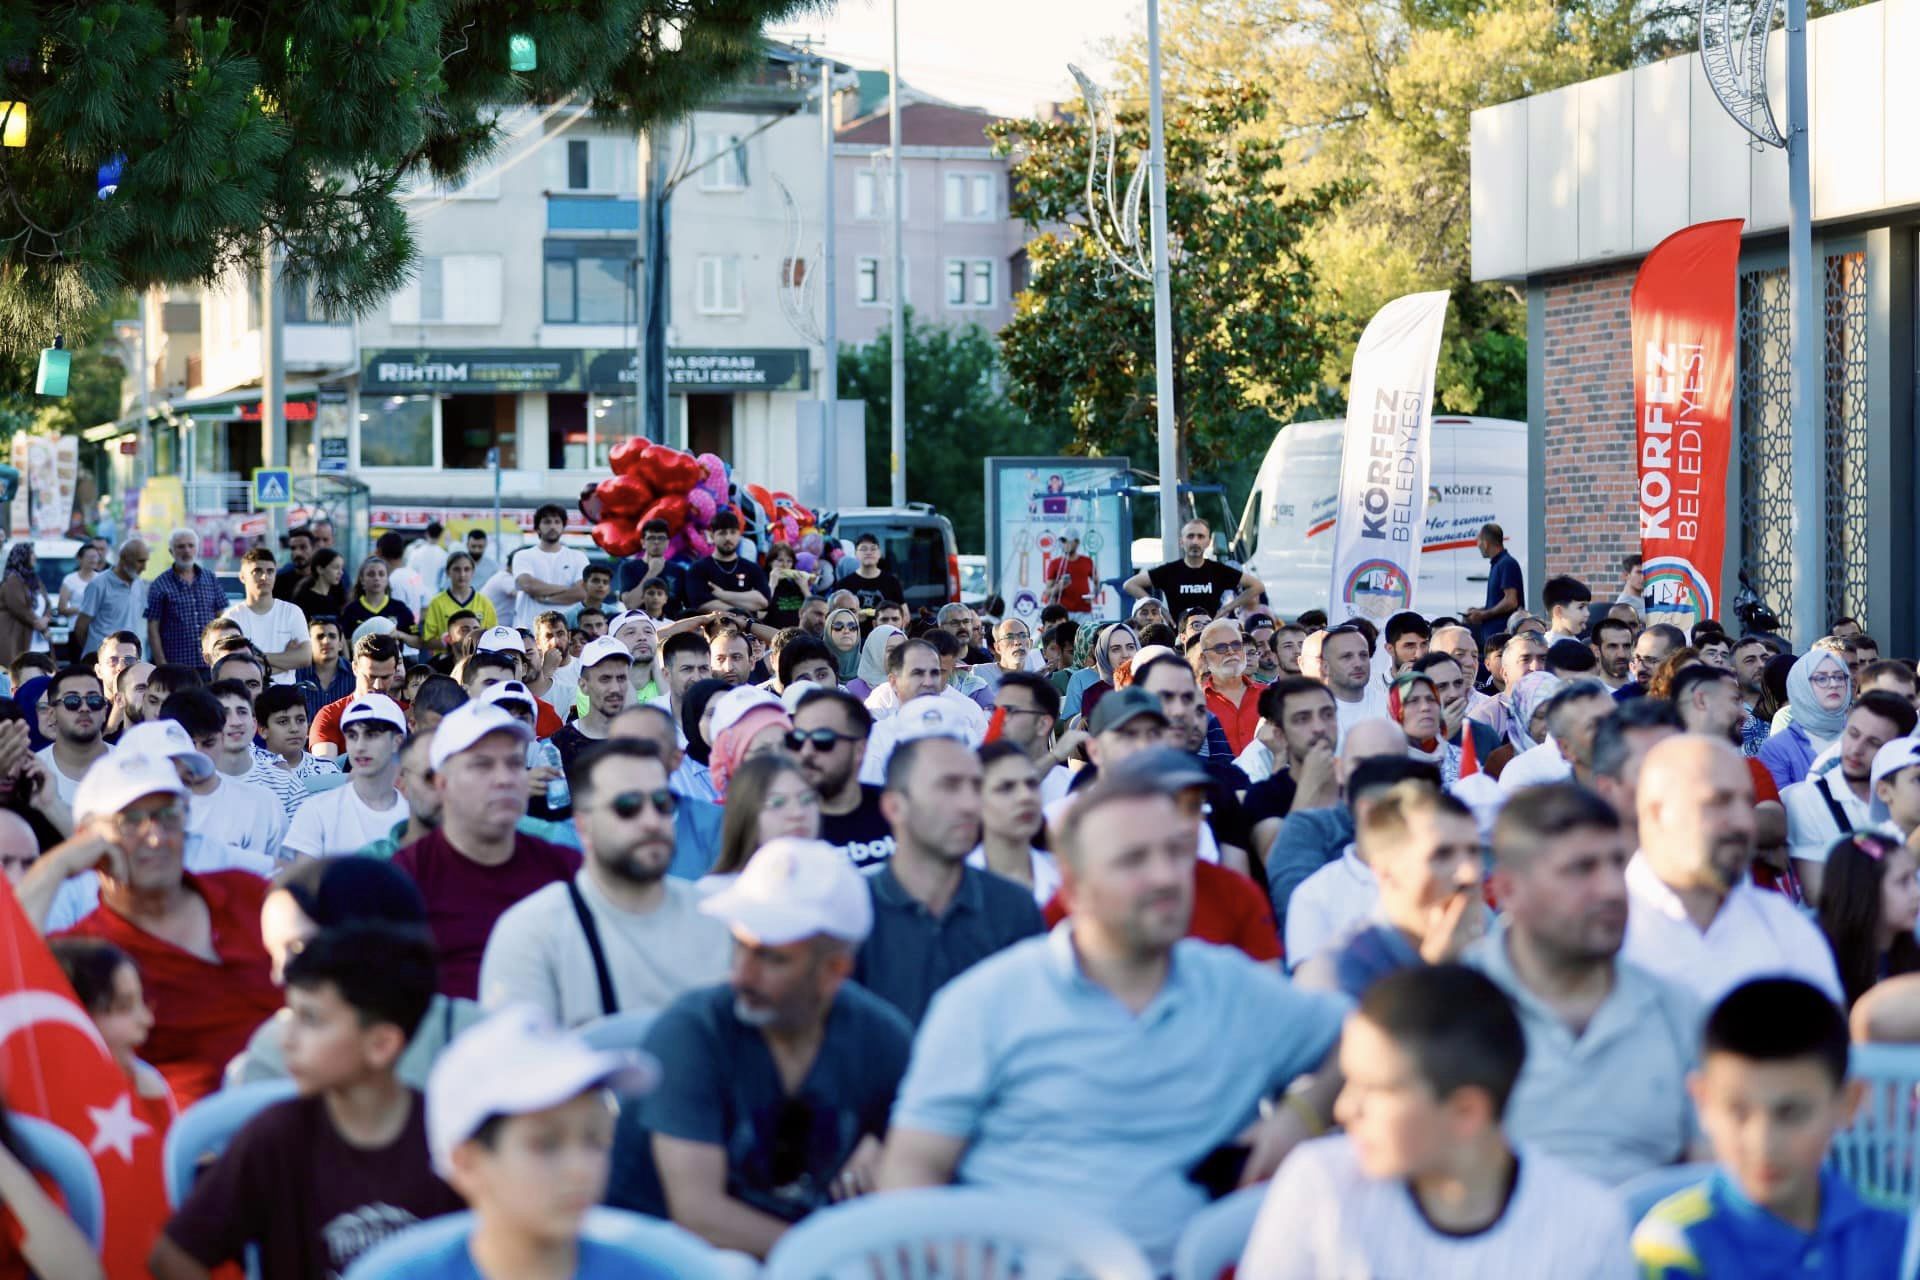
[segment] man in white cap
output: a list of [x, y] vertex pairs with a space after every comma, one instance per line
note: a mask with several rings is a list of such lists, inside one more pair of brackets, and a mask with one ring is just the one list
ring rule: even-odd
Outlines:
[[346, 744], [339, 725], [340, 717], [353, 700], [371, 693], [379, 693], [391, 696], [402, 687], [403, 671], [399, 646], [391, 636], [370, 636], [353, 645], [354, 688], [351, 694], [321, 707], [314, 715], [308, 732], [309, 749], [316, 757], [335, 760], [344, 753]]
[[17, 895], [30, 920], [42, 920], [55, 895], [73, 876], [93, 881], [99, 904], [66, 932], [111, 941], [135, 961], [156, 1020], [141, 1055], [163, 1073], [183, 1108], [218, 1088], [225, 1063], [244, 1048], [254, 1028], [274, 1014], [281, 1002], [260, 932], [261, 910], [270, 886], [263, 876], [244, 870], [187, 870], [187, 791], [166, 752], [147, 749], [141, 739], [181, 730], [170, 724], [138, 727], [148, 731], [95, 763], [81, 782], [74, 799], [75, 837], [46, 852], [24, 876]]
[[659, 1082], [659, 1066], [646, 1056], [596, 1051], [575, 1033], [560, 1031], [534, 1009], [519, 1007], [502, 1011], [458, 1037], [439, 1058], [428, 1080], [426, 1110], [428, 1146], [435, 1171], [466, 1199], [474, 1214], [473, 1229], [410, 1261], [405, 1270], [417, 1276], [520, 1276], [536, 1274], [527, 1261], [539, 1258], [551, 1274], [581, 1277], [620, 1276], [627, 1280], [676, 1280], [668, 1269], [620, 1246], [579, 1237], [580, 1225], [590, 1207], [602, 1202], [609, 1174], [615, 1110], [607, 1090], [641, 1094]]
[[440, 826], [423, 838], [400, 849], [393, 862], [421, 888], [439, 953], [443, 994], [477, 999], [479, 970], [487, 937], [497, 919], [512, 905], [549, 884], [569, 880], [581, 866], [579, 854], [515, 830], [526, 811], [528, 791], [525, 748], [532, 735], [527, 725], [494, 704], [473, 701], [445, 715], [436, 729], [429, 755], [435, 790], [442, 802]]
[[294, 814], [284, 846], [290, 855], [319, 857], [351, 854], [384, 836], [409, 816], [408, 803], [396, 785], [401, 749], [408, 729], [404, 711], [387, 695], [374, 693], [354, 700], [341, 718], [351, 770], [347, 784], [309, 797]]
[[665, 681], [655, 665], [660, 643], [657, 625], [651, 617], [638, 609], [632, 609], [615, 615], [608, 624], [607, 635], [621, 643], [628, 650], [633, 662], [632, 683], [632, 699], [635, 704], [646, 702], [660, 696], [665, 690]]
[[820, 841], [779, 838], [762, 847], [733, 884], [702, 903], [701, 910], [730, 926], [734, 943], [730, 981], [683, 995], [652, 1025], [646, 1046], [663, 1067], [663, 1085], [623, 1118], [621, 1138], [640, 1146], [610, 1191], [610, 1204], [671, 1219], [716, 1246], [764, 1258], [792, 1224], [831, 1202], [873, 1190], [885, 1124], [909, 1056], [912, 1028], [892, 1006], [849, 980], [855, 951], [870, 933], [872, 910], [865, 882], [842, 854]]
[[937, 695], [915, 697], [889, 717], [875, 719], [867, 736], [867, 745], [859, 767], [859, 782], [876, 787], [884, 785], [889, 761], [896, 748], [906, 742], [923, 737], [949, 737], [969, 746], [977, 746], [981, 740], [971, 723], [951, 700]]
[[611, 721], [631, 704], [631, 681], [635, 661], [626, 646], [612, 636], [604, 636], [586, 645], [578, 660], [580, 689], [588, 701], [585, 713], [553, 735], [551, 742], [558, 749], [564, 766], [570, 769], [573, 761], [588, 745], [609, 738]]
[[487, 940], [480, 973], [481, 998], [489, 1008], [530, 1002], [564, 1025], [577, 1025], [621, 1011], [660, 1010], [684, 993], [724, 979], [729, 948], [725, 929], [700, 911], [701, 898], [691, 880], [668, 878], [676, 849], [676, 819], [681, 800], [671, 791], [660, 745], [630, 738], [592, 744], [570, 765], [574, 798], [573, 823], [586, 856], [580, 871], [569, 883], [549, 885], [505, 911]]
[[[476, 654], [490, 654], [513, 663], [514, 677], [523, 681], [527, 680], [531, 661], [524, 636], [511, 627], [497, 626], [482, 633], [476, 644]], [[534, 725], [537, 736], [544, 739], [557, 732], [564, 723], [552, 704], [538, 697], [538, 691], [528, 687], [533, 696]], [[470, 696], [478, 696], [478, 692], [463, 674], [463, 685], [468, 688]]]

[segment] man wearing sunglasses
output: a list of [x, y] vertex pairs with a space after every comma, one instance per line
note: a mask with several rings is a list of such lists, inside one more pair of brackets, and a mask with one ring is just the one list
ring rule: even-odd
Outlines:
[[55, 675], [46, 693], [51, 711], [52, 744], [35, 754], [48, 765], [60, 802], [70, 807], [81, 780], [93, 763], [109, 751], [101, 736], [107, 721], [109, 703], [94, 669], [76, 665], [65, 668]]
[[863, 784], [860, 776], [873, 723], [872, 716], [859, 700], [839, 689], [812, 690], [802, 697], [793, 715], [794, 729], [788, 738], [802, 773], [820, 797], [821, 839], [846, 856], [856, 868], [876, 867], [892, 857], [895, 837], [880, 807], [881, 786]]
[[611, 739], [586, 746], [569, 765], [574, 825], [585, 855], [579, 872], [568, 882], [550, 884], [506, 910], [486, 942], [479, 982], [481, 1003], [492, 1009], [518, 1003], [534, 1003], [562, 1026], [578, 1025], [615, 1012], [660, 1010], [686, 992], [726, 980], [730, 947], [725, 927], [698, 910], [702, 896], [691, 881], [667, 876], [674, 856], [678, 797], [669, 787], [666, 765], [657, 743], [633, 739]]
[[1259, 703], [1260, 682], [1250, 679], [1247, 646], [1238, 622], [1223, 617], [1210, 623], [1200, 633], [1198, 644], [1202, 657], [1202, 686], [1208, 711], [1217, 717], [1227, 736], [1232, 754], [1237, 756], [1253, 742], [1260, 726]]
[[591, 746], [610, 737], [612, 720], [631, 705], [631, 678], [634, 666], [633, 659], [626, 646], [616, 639], [602, 636], [585, 647], [579, 659], [579, 690], [587, 699], [587, 711], [550, 738], [560, 754], [563, 768], [571, 770], [574, 760]]

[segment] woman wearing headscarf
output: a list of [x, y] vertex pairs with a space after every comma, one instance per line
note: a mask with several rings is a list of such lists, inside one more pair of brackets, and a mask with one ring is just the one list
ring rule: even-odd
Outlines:
[[1840, 654], [1817, 648], [1796, 660], [1787, 677], [1788, 709], [1792, 720], [1770, 737], [1757, 756], [1781, 789], [1804, 779], [1815, 758], [1838, 740], [1854, 696], [1849, 670]]
[[1523, 677], [1512, 693], [1513, 715], [1509, 727], [1509, 739], [1520, 754], [1541, 745], [1548, 740], [1543, 718], [1546, 703], [1565, 685], [1564, 679], [1544, 671], [1535, 671]]
[[36, 558], [32, 542], [21, 540], [8, 551], [3, 577], [0, 581], [0, 664], [10, 665], [25, 652], [48, 650], [47, 634], [51, 624], [46, 608], [46, 593], [38, 578]]
[[904, 639], [905, 633], [898, 628], [887, 624], [881, 624], [874, 627], [861, 648], [856, 677], [845, 684], [846, 691], [864, 702], [871, 692], [887, 682], [887, 667], [888, 641], [897, 636]]
[[823, 636], [837, 663], [839, 680], [843, 686], [857, 677], [862, 653], [859, 616], [857, 610], [848, 608], [833, 608], [829, 613], [823, 626]]
[[1395, 678], [1388, 691], [1387, 703], [1389, 716], [1401, 726], [1407, 738], [1409, 758], [1434, 765], [1439, 769], [1443, 785], [1450, 786], [1459, 780], [1462, 750], [1443, 739], [1444, 720], [1437, 688], [1432, 679], [1422, 672], [1408, 671]]
[[23, 682], [13, 696], [13, 702], [23, 715], [28, 729], [31, 751], [38, 753], [51, 745], [51, 736], [43, 728], [41, 707], [51, 682], [51, 677], [42, 675]]
[[764, 690], [749, 687], [729, 690], [714, 703], [711, 725], [712, 741], [709, 768], [718, 802], [726, 803], [729, 781], [747, 759], [770, 752], [785, 752], [785, 738], [793, 730], [793, 722], [780, 700]]
[[710, 704], [731, 687], [721, 679], [709, 678], [695, 682], [682, 696], [680, 709], [681, 729], [686, 739], [682, 762], [670, 780], [671, 789], [682, 795], [718, 804], [718, 796], [710, 771], [711, 747], [706, 732]]
[[[1083, 684], [1078, 674], [1070, 685], [1065, 714], [1090, 717], [1100, 698], [1113, 689], [1116, 667], [1132, 660], [1140, 648], [1138, 636], [1130, 625], [1117, 623], [1103, 630], [1095, 641], [1092, 650], [1093, 664]], [[1080, 687], [1076, 696], [1075, 684]]]

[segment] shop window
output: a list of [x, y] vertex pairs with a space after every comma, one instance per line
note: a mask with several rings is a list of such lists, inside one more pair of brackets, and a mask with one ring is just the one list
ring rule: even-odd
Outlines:
[[544, 315], [546, 323], [635, 324], [638, 313], [636, 298], [637, 240], [547, 240], [545, 247], [545, 300]]
[[431, 467], [435, 465], [433, 432], [434, 422], [434, 397], [427, 395], [391, 395], [387, 396], [363, 396], [360, 418], [360, 460], [363, 467]]
[[575, 393], [551, 393], [547, 396], [548, 416], [548, 464], [550, 468], [572, 470], [602, 470], [608, 466], [608, 456], [612, 448], [638, 433], [636, 399], [632, 396], [606, 396]]
[[488, 450], [498, 447], [501, 465], [505, 470], [517, 467], [517, 395], [451, 395], [444, 398], [441, 407], [441, 435], [442, 467], [447, 470], [486, 468]]

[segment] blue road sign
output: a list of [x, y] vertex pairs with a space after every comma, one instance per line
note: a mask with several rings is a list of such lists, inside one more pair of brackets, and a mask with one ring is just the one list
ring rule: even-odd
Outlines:
[[287, 469], [275, 469], [262, 468], [253, 470], [253, 504], [257, 509], [284, 508], [291, 505], [291, 471]]

